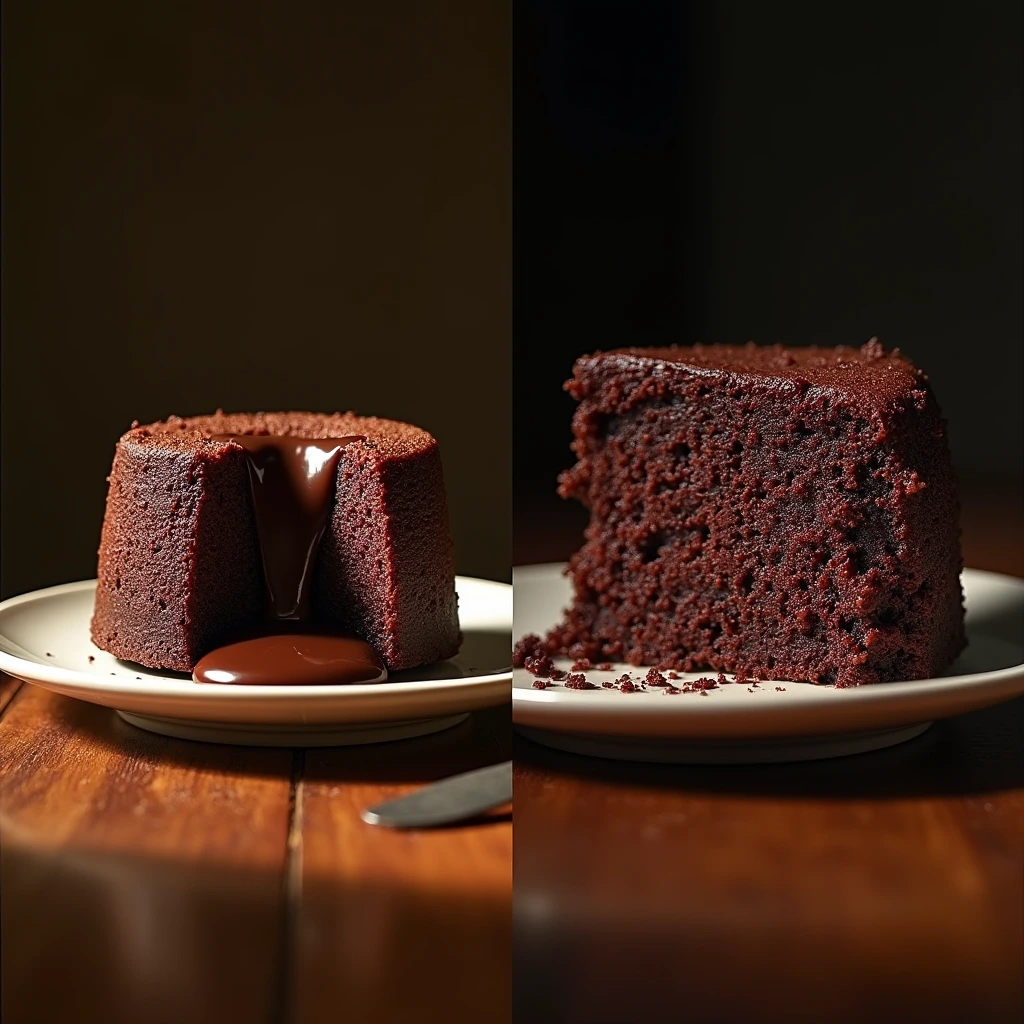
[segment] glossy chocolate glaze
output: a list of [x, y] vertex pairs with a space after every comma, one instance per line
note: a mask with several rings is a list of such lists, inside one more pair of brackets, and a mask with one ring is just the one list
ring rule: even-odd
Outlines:
[[195, 682], [246, 685], [317, 685], [375, 683], [387, 681], [387, 671], [379, 654], [367, 643], [354, 637], [296, 629], [296, 631], [247, 638], [215, 649], [200, 660], [193, 671]]
[[356, 436], [324, 440], [258, 435], [221, 435], [213, 438], [234, 443], [245, 449], [247, 465], [264, 571], [267, 620], [305, 621], [310, 616], [310, 591], [316, 554], [328, 520], [337, 464], [343, 447], [363, 438]]

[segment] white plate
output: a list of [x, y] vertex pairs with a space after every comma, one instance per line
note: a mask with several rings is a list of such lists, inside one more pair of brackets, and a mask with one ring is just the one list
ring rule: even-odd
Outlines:
[[[536, 691], [531, 674], [520, 668], [514, 672], [513, 720], [522, 733], [540, 742], [578, 753], [632, 760], [716, 763], [807, 759], [868, 751], [909, 739], [923, 732], [933, 721], [1024, 695], [1024, 580], [968, 569], [962, 575], [967, 607], [968, 648], [946, 674], [936, 679], [890, 683], [840, 690], [808, 683], [762, 682], [756, 687], [732, 684], [701, 694], [667, 695], [660, 689], [626, 695], [614, 690], [574, 691], [559, 687]], [[518, 567], [514, 572], [514, 631], [517, 638], [529, 633], [543, 634], [557, 623], [570, 598], [570, 585], [559, 564]], [[637, 668], [618, 664], [613, 672], [587, 671], [587, 678], [599, 684], [628, 670], [637, 679]], [[705, 673], [679, 673], [683, 682], [709, 675]], [[569, 668], [570, 661], [558, 661], [559, 668]]]
[[93, 646], [88, 635], [96, 581], [72, 583], [12, 598], [0, 604], [0, 671], [69, 696], [116, 709], [128, 722], [153, 731], [188, 739], [264, 745], [327, 745], [374, 742], [420, 735], [456, 725], [469, 712], [509, 701], [512, 672], [510, 667], [511, 587], [506, 584], [457, 576], [460, 621], [465, 640], [455, 659], [393, 674], [388, 683], [369, 685], [307, 686], [250, 686], [195, 684], [188, 675], [154, 670], [119, 660]]

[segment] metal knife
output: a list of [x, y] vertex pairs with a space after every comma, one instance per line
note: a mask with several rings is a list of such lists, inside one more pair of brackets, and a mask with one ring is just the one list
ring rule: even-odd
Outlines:
[[366, 823], [394, 828], [422, 828], [443, 825], [467, 819], [512, 801], [512, 761], [502, 763], [456, 775], [425, 787], [415, 792], [363, 811], [361, 817]]

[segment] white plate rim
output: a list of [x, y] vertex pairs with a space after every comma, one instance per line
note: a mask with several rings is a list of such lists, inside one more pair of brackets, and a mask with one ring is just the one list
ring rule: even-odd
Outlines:
[[[60, 692], [81, 694], [82, 699], [88, 699], [87, 694], [136, 698], [145, 690], [155, 697], [245, 704], [253, 702], [271, 704], [286, 699], [290, 702], [312, 699], [346, 698], [353, 701], [359, 698], [377, 699], [382, 695], [382, 686], [395, 695], [428, 695], [437, 691], [492, 686], [512, 682], [512, 668], [479, 675], [389, 682], [385, 684], [369, 684], [306, 686], [273, 685], [261, 686], [234, 685], [212, 689], [201, 688], [190, 678], [176, 678], [159, 674], [159, 670], [148, 669], [141, 686], [138, 680], [130, 682], [100, 677], [93, 673], [60, 667], [21, 648], [3, 633], [3, 615], [27, 604], [45, 604], [48, 600], [95, 589], [96, 579], [61, 584], [17, 595], [0, 602], [0, 671], [27, 682], [64, 688]], [[501, 617], [508, 622], [493, 628], [511, 628], [511, 584], [461, 575], [454, 578], [460, 599], [470, 599], [470, 591], [490, 591], [495, 598], [504, 598], [508, 603], [508, 612]]]

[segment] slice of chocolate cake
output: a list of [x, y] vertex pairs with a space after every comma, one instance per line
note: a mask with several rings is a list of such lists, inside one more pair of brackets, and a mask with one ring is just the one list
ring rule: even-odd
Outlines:
[[560, 494], [578, 499], [591, 510], [584, 545], [569, 564], [576, 597], [564, 623], [547, 638], [550, 651], [692, 670], [707, 668], [757, 677], [834, 683], [841, 686], [933, 676], [945, 669], [964, 647], [958, 505], [943, 419], [924, 375], [896, 350], [886, 353], [875, 338], [860, 349], [735, 346], [621, 350], [582, 357], [566, 387], [579, 403], [573, 422], [577, 465], [562, 476]]
[[[96, 645], [120, 658], [159, 668], [190, 672], [201, 657], [238, 632], [258, 628], [266, 619], [269, 598], [279, 620], [302, 619], [354, 634], [374, 646], [392, 671], [454, 656], [460, 644], [453, 556], [438, 444], [430, 434], [409, 424], [348, 414], [292, 413], [215, 414], [134, 427], [117, 442], [102, 532], [92, 638]], [[249, 475], [271, 471], [251, 458], [266, 445], [241, 443], [257, 436], [304, 442], [287, 457], [310, 462], [310, 482], [327, 469], [331, 478], [317, 481], [324, 508], [301, 508], [315, 493], [285, 497], [295, 505], [296, 531], [288, 530], [288, 506], [267, 508], [269, 523], [258, 534]], [[261, 538], [274, 534], [283, 546], [279, 553], [261, 549]], [[275, 580], [284, 580], [292, 594], [267, 594]]]

